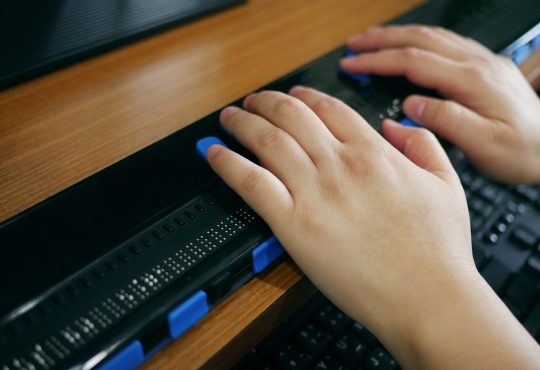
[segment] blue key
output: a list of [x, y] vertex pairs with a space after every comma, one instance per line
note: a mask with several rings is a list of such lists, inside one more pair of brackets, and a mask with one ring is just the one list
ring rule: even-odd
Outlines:
[[219, 138], [211, 136], [198, 140], [196, 144], [196, 148], [198, 153], [203, 159], [207, 160], [206, 155], [206, 153], [209, 147], [215, 144], [218, 144], [226, 147], [226, 145]]
[[[363, 74], [355, 74], [344, 71], [341, 67], [338, 66], [338, 73], [347, 77], [363, 84], [366, 84], [371, 82], [372, 80], [372, 76]], [[344, 54], [345, 57], [355, 56], [359, 54], [350, 50], [346, 50]]]
[[514, 62], [518, 65], [522, 64], [529, 56], [529, 52], [530, 52], [528, 44], [521, 46], [512, 53], [512, 58]]
[[399, 123], [404, 126], [413, 127], [421, 127], [420, 125], [408, 118], [403, 118]]
[[530, 46], [532, 51], [535, 51], [540, 48], [540, 34], [539, 32], [530, 42]]

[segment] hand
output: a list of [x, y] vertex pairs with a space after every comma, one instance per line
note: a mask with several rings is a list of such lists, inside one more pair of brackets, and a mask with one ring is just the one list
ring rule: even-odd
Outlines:
[[341, 61], [341, 66], [344, 70], [355, 73], [387, 75], [402, 75], [417, 85], [437, 90], [444, 99], [429, 98], [424, 96], [410, 96], [404, 103], [404, 111], [411, 119], [458, 146], [481, 172], [498, 180], [511, 183], [540, 183], [540, 101], [517, 67], [507, 58], [495, 55], [477, 42], [460, 36], [444, 29], [421, 26], [390, 26], [372, 28], [363, 34], [351, 37], [347, 47], [362, 54]]
[[291, 256], [315, 284], [339, 307], [372, 330], [392, 349], [392, 341], [401, 339], [399, 347], [410, 337], [418, 315], [426, 318], [436, 311], [446, 310], [448, 300], [456, 301], [463, 287], [479, 279], [472, 259], [468, 215], [464, 194], [457, 177], [446, 155], [433, 134], [424, 129], [404, 127], [388, 121], [383, 124], [383, 132], [394, 148], [356, 113], [342, 102], [312, 89], [297, 87], [291, 91], [291, 96], [276, 92], [262, 92], [248, 97], [244, 103], [245, 110], [230, 106], [221, 113], [221, 121], [225, 129], [231, 133], [260, 160], [261, 166], [255, 164], [228, 149], [215, 145], [208, 149], [207, 158], [212, 167], [268, 224]]

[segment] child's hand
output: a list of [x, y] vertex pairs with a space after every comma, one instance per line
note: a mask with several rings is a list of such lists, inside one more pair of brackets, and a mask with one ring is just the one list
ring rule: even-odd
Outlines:
[[222, 125], [260, 159], [261, 167], [226, 148], [215, 145], [208, 149], [207, 158], [212, 167], [269, 225], [290, 255], [317, 286], [346, 312], [366, 325], [383, 339], [409, 338], [417, 323], [415, 318], [420, 315], [426, 320], [435, 312], [446, 311], [474, 281], [480, 280], [472, 259], [468, 215], [464, 194], [457, 177], [445, 153], [433, 134], [424, 129], [404, 127], [388, 121], [382, 127], [389, 144], [353, 110], [340, 101], [312, 89], [296, 87], [291, 92], [291, 96], [282, 93], [265, 91], [245, 98], [244, 109], [229, 107], [221, 113]]
[[404, 111], [410, 118], [461, 148], [472, 162], [484, 173], [498, 180], [515, 183], [540, 183], [540, 101], [519, 70], [509, 59], [495, 55], [477, 42], [460, 36], [444, 29], [421, 26], [390, 26], [373, 28], [361, 35], [350, 37], [347, 47], [362, 54], [341, 61], [342, 69], [355, 73], [387, 75], [403, 75], [415, 84], [436, 90], [449, 101], [412, 95], [404, 103]]

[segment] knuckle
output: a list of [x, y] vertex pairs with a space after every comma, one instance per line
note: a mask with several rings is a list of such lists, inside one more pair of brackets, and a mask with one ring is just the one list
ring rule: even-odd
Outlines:
[[339, 100], [331, 97], [326, 97], [317, 101], [313, 106], [313, 111], [318, 114], [320, 113], [323, 114], [327, 112], [334, 111], [339, 109], [341, 105]]
[[444, 124], [441, 122], [452, 122], [455, 116], [460, 113], [455, 111], [459, 109], [457, 105], [450, 101], [444, 101], [437, 105], [433, 113], [432, 120], [433, 124], [438, 128]]
[[274, 105], [273, 110], [276, 115], [281, 116], [287, 116], [297, 114], [302, 108], [298, 101], [294, 99], [286, 97], [282, 97], [277, 99]]
[[355, 177], [366, 177], [369, 171], [369, 167], [367, 162], [360, 156], [355, 155], [351, 150], [347, 150], [346, 148], [341, 148], [338, 152], [339, 163], [344, 170], [349, 174]]
[[255, 188], [256, 189], [258, 184], [259, 184], [262, 177], [263, 176], [262, 169], [258, 168], [253, 168], [248, 171], [241, 183], [241, 188], [244, 192], [248, 193], [253, 192]]
[[484, 85], [489, 81], [489, 78], [487, 73], [481, 68], [476, 64], [469, 64], [464, 67], [465, 70], [464, 70], [466, 77], [469, 81], [474, 81], [474, 83], [480, 83]]
[[423, 38], [431, 38], [434, 36], [435, 30], [434, 28], [428, 26], [422, 25], [417, 25], [412, 28], [413, 33], [418, 37]]
[[406, 63], [413, 60], [418, 58], [420, 56], [421, 52], [418, 48], [412, 46], [408, 46], [404, 48], [403, 48], [401, 53], [405, 63]]
[[434, 134], [430, 131], [424, 128], [419, 128], [414, 131], [413, 136], [420, 141], [436, 140], [436, 138]]
[[260, 136], [260, 138], [259, 143], [261, 147], [266, 147], [274, 145], [284, 139], [283, 138], [284, 133], [281, 129], [274, 127], [269, 129], [264, 133]]
[[294, 216], [299, 223], [300, 228], [317, 239], [317, 240], [321, 240], [324, 232], [326, 223], [321, 216], [322, 214], [321, 212], [317, 212], [315, 208], [311, 203], [313, 202], [305, 201], [297, 203], [295, 209]]

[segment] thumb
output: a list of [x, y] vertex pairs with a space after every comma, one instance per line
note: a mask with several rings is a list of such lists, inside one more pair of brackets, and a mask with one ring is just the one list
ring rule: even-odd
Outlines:
[[466, 152], [474, 151], [478, 144], [478, 138], [483, 128], [486, 127], [486, 119], [475, 112], [458, 103], [448, 100], [444, 100], [422, 96], [414, 95], [407, 98], [402, 106], [405, 114], [423, 127], [448, 140]]
[[444, 150], [434, 135], [426, 129], [409, 127], [403, 126], [392, 120], [387, 119], [383, 121], [382, 131], [384, 136], [392, 145], [406, 156], [411, 161], [420, 167], [439, 176], [443, 174], [453, 173], [453, 168]]

